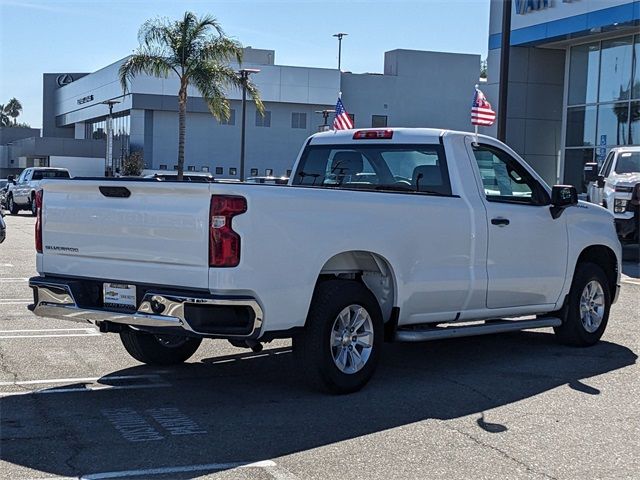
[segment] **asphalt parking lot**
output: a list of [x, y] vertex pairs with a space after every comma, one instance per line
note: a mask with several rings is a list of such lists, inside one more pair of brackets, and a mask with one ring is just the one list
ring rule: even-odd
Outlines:
[[603, 341], [588, 350], [558, 346], [550, 330], [459, 339], [422, 344], [393, 344], [386, 346], [379, 371], [366, 389], [350, 396], [326, 396], [308, 390], [295, 371], [288, 342], [270, 343], [260, 355], [234, 348], [224, 341], [207, 341], [184, 366], [159, 369], [141, 365], [127, 355], [116, 334], [101, 334], [90, 326], [36, 318], [26, 308], [31, 296], [26, 280], [34, 274], [33, 218], [24, 214], [6, 217], [9, 238], [0, 248], [0, 479], [78, 478], [97, 479], [124, 478], [182, 479], [190, 478], [290, 480], [348, 478], [395, 479], [530, 479], [638, 478], [640, 460], [640, 373], [636, 359], [640, 346], [640, 283], [637, 263], [627, 263], [620, 301], [615, 305]]

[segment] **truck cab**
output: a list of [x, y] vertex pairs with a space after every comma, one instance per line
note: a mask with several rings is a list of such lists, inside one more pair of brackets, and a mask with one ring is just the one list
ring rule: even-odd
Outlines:
[[636, 185], [640, 183], [640, 146], [635, 147], [623, 147], [615, 148], [610, 151], [597, 175], [593, 172], [596, 164], [588, 164], [585, 168], [585, 181], [588, 185], [587, 201], [601, 205], [610, 211], [615, 216], [616, 230], [619, 238], [624, 241], [630, 241], [637, 240], [638, 236], [635, 208], [631, 201], [633, 191]]
[[69, 179], [70, 175], [68, 170], [63, 168], [41, 167], [23, 169], [17, 180], [13, 180], [6, 195], [6, 202], [7, 208], [12, 215], [16, 215], [20, 210], [30, 210], [34, 216], [36, 212], [35, 196], [41, 182], [46, 179]]

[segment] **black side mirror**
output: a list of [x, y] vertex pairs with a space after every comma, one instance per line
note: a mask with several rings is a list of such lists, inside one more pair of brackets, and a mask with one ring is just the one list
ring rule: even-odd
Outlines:
[[586, 185], [597, 180], [598, 174], [598, 164], [595, 162], [589, 162], [584, 165], [584, 181]]
[[605, 184], [605, 179], [603, 175], [598, 175], [596, 179], [597, 184], [598, 188], [604, 188]]
[[554, 185], [552, 189], [551, 201], [552, 205], [550, 209], [552, 217], [555, 219], [559, 217], [564, 209], [570, 206], [577, 205], [578, 203], [578, 197], [576, 188], [574, 186], [564, 185]]
[[14, 175], [9, 175], [7, 178], [8, 182], [13, 183], [11, 184], [15, 184], [15, 179]]

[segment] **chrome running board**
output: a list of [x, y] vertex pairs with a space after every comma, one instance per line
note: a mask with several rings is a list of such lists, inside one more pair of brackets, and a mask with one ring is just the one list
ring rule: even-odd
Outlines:
[[562, 322], [560, 318], [552, 317], [544, 317], [542, 318], [523, 320], [489, 320], [482, 323], [464, 326], [452, 326], [448, 327], [438, 326], [420, 326], [397, 328], [395, 335], [395, 341], [404, 342], [418, 342], [461, 337], [484, 335], [539, 328], [560, 326]]

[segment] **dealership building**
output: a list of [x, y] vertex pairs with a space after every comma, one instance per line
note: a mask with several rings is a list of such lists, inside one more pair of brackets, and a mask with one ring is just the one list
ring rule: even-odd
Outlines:
[[[507, 101], [506, 141], [543, 175], [549, 183], [561, 182], [576, 185], [581, 190], [583, 167], [586, 162], [602, 162], [608, 151], [615, 146], [640, 144], [640, 0], [513, 0], [511, 16]], [[504, 1], [491, 0], [488, 66], [488, 82], [484, 92], [500, 113], [499, 97], [503, 14]], [[495, 135], [497, 130], [494, 125], [488, 132]]]
[[[305, 138], [319, 130], [324, 121], [321, 111], [334, 109], [339, 93], [356, 127], [406, 126], [411, 127], [439, 127], [469, 130], [470, 104], [480, 71], [480, 55], [474, 55], [405, 50], [395, 50], [384, 53], [384, 72], [357, 74], [332, 69], [276, 65], [274, 50], [245, 48], [242, 67], [260, 70], [250, 77], [259, 89], [266, 111], [262, 117], [251, 102], [247, 103], [245, 175], [288, 175]], [[44, 74], [43, 91], [43, 125], [41, 138], [22, 139], [9, 146], [9, 166], [18, 170], [27, 166], [51, 164], [46, 148], [66, 142], [68, 147], [74, 146], [73, 157], [94, 161], [96, 150], [105, 152], [106, 121], [109, 110], [108, 102], [112, 102], [113, 142], [113, 164], [116, 169], [125, 156], [134, 151], [142, 152], [146, 168], [157, 170], [174, 170], [177, 166], [178, 136], [178, 81], [176, 77], [158, 78], [142, 75], [134, 78], [124, 95], [118, 77], [118, 71], [123, 59], [93, 73], [58, 72]], [[187, 106], [185, 164], [185, 171], [208, 171], [221, 178], [238, 178], [241, 135], [241, 91], [233, 89], [227, 92], [231, 108], [230, 119], [219, 121], [212, 116], [196, 89], [190, 88]], [[333, 119], [331, 114], [327, 120], [330, 125]]]

